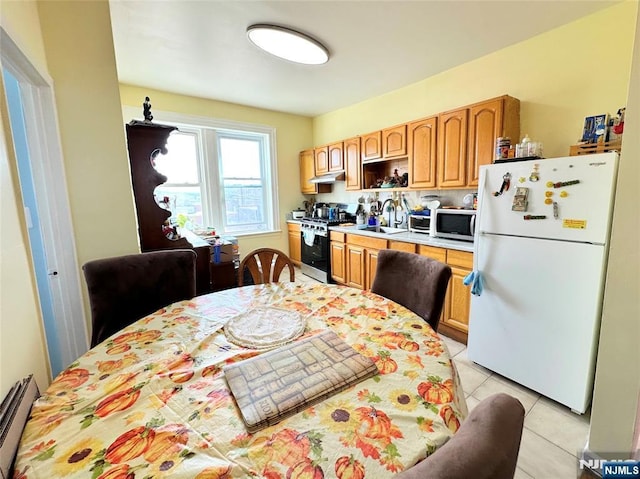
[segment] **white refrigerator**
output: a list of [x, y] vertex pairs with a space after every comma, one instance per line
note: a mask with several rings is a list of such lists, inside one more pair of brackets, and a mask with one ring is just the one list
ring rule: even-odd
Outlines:
[[468, 339], [468, 358], [477, 363], [566, 406], [577, 413], [585, 413], [591, 400], [617, 171], [618, 154], [614, 152], [581, 156], [500, 163], [481, 167], [474, 255], [475, 278], [482, 277], [482, 290], [472, 295]]

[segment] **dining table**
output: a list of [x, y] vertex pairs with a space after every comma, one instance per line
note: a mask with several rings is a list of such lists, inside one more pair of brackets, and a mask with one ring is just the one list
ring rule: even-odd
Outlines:
[[[458, 374], [444, 341], [422, 318], [401, 305], [371, 292], [334, 284], [283, 282], [239, 287], [176, 302], [146, 316], [98, 344], [60, 373], [33, 405], [16, 457], [14, 479], [52, 478], [135, 479], [167, 477], [204, 479], [249, 477], [273, 479], [320, 478], [358, 479], [392, 477], [432, 454], [452, 437], [468, 413]], [[225, 377], [224, 367], [264, 354], [269, 350], [240, 345], [225, 333], [225, 325], [248, 312], [267, 309], [296, 313], [305, 321], [301, 335], [290, 340], [299, 342], [329, 329], [361, 355], [375, 362], [377, 373], [276, 423], [249, 434]]]

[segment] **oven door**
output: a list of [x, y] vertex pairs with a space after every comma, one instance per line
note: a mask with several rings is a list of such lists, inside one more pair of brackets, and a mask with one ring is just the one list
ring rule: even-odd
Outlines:
[[316, 232], [306, 235], [304, 231], [301, 232], [301, 263], [302, 261], [301, 271], [305, 274], [323, 282], [328, 283], [329, 265], [329, 240], [326, 232]]

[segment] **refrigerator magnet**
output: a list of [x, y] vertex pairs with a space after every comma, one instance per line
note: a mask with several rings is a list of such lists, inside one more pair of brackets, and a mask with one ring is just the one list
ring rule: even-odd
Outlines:
[[527, 211], [528, 201], [528, 197], [529, 189], [525, 187], [516, 187], [515, 193], [512, 205], [512, 211], [525, 212]]
[[508, 172], [503, 175], [503, 181], [500, 190], [493, 193], [494, 196], [496, 197], [501, 195], [505, 192], [509, 190], [511, 178], [511, 174]]
[[539, 173], [538, 168], [539, 170], [539, 164], [534, 164], [533, 166], [533, 170], [530, 175], [529, 177], [529, 181], [534, 182], [540, 181], [539, 180]]

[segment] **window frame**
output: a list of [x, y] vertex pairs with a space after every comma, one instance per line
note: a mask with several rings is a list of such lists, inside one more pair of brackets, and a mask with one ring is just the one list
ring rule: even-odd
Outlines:
[[[270, 234], [278, 231], [279, 225], [278, 176], [276, 150], [276, 129], [270, 126], [163, 111], [153, 110], [154, 122], [176, 126], [181, 132], [188, 133], [195, 132], [199, 140], [198, 172], [200, 181], [204, 226], [214, 226], [219, 234], [237, 236], [237, 237]], [[265, 230], [241, 231], [227, 229], [221, 167], [218, 152], [220, 138], [249, 138], [253, 136], [261, 136], [261, 169], [265, 218], [263, 223]], [[141, 119], [141, 109], [125, 106], [123, 112], [125, 118]], [[161, 186], [186, 186], [167, 182]]]

